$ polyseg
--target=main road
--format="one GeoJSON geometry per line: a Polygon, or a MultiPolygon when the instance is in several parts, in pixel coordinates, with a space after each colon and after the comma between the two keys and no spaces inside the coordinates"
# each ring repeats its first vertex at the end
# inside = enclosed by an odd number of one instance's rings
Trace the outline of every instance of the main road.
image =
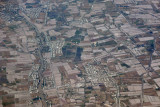
{"type": "Polygon", "coordinates": [[[30,26],[33,28],[34,28],[34,30],[36,33],[36,38],[37,42],[36,40],[37,44],[36,57],[38,56],[39,60],[39,64],[40,64],[38,71],[38,76],[39,82],[37,87],[38,91],[38,94],[41,99],[43,107],[47,107],[48,106],[47,101],[45,95],[43,91],[43,86],[42,88],[43,84],[43,82],[44,76],[43,78],[43,73],[45,70],[45,64],[46,64],[43,56],[41,51],[43,46],[43,44],[41,42],[42,38],[41,33],[43,32],[39,32],[41,31],[30,21],[30,17],[29,19],[23,12],[19,14],[24,17],[24,21],[30,26]]]}

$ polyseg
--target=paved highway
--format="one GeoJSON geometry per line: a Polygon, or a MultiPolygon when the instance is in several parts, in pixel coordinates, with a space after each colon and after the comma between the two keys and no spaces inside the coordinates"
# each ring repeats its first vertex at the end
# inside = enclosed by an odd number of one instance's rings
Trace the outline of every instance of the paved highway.
{"type": "Polygon", "coordinates": [[[47,107],[48,105],[47,106],[47,101],[44,93],[43,90],[42,83],[43,85],[43,73],[45,70],[45,61],[41,52],[43,45],[42,47],[43,44],[41,42],[42,38],[40,34],[41,34],[40,30],[36,27],[24,13],[20,13],[20,15],[24,16],[24,18],[25,22],[33,28],[34,28],[35,32],[36,32],[37,46],[38,47],[36,51],[36,55],[37,53],[36,58],[38,55],[39,59],[39,62],[40,66],[38,70],[38,76],[39,82],[37,87],[38,91],[38,94],[41,99],[43,107],[47,107]]]}

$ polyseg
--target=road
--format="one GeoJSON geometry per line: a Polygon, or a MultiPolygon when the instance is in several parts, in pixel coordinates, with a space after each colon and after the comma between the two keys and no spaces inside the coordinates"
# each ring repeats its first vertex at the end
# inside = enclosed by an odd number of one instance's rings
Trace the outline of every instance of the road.
{"type": "Polygon", "coordinates": [[[39,62],[40,66],[38,70],[38,76],[39,82],[37,87],[38,91],[38,94],[41,99],[43,107],[47,107],[48,105],[47,106],[47,101],[45,95],[43,91],[43,86],[42,88],[43,82],[43,73],[45,70],[45,61],[43,56],[41,52],[43,45],[42,47],[42,43],[40,43],[42,39],[41,35],[40,37],[41,32],[39,30],[30,20],[24,13],[19,14],[25,17],[24,18],[25,22],[33,28],[34,28],[35,32],[36,32],[37,46],[36,55],[37,53],[36,58],[38,55],[39,59],[39,62]]]}

